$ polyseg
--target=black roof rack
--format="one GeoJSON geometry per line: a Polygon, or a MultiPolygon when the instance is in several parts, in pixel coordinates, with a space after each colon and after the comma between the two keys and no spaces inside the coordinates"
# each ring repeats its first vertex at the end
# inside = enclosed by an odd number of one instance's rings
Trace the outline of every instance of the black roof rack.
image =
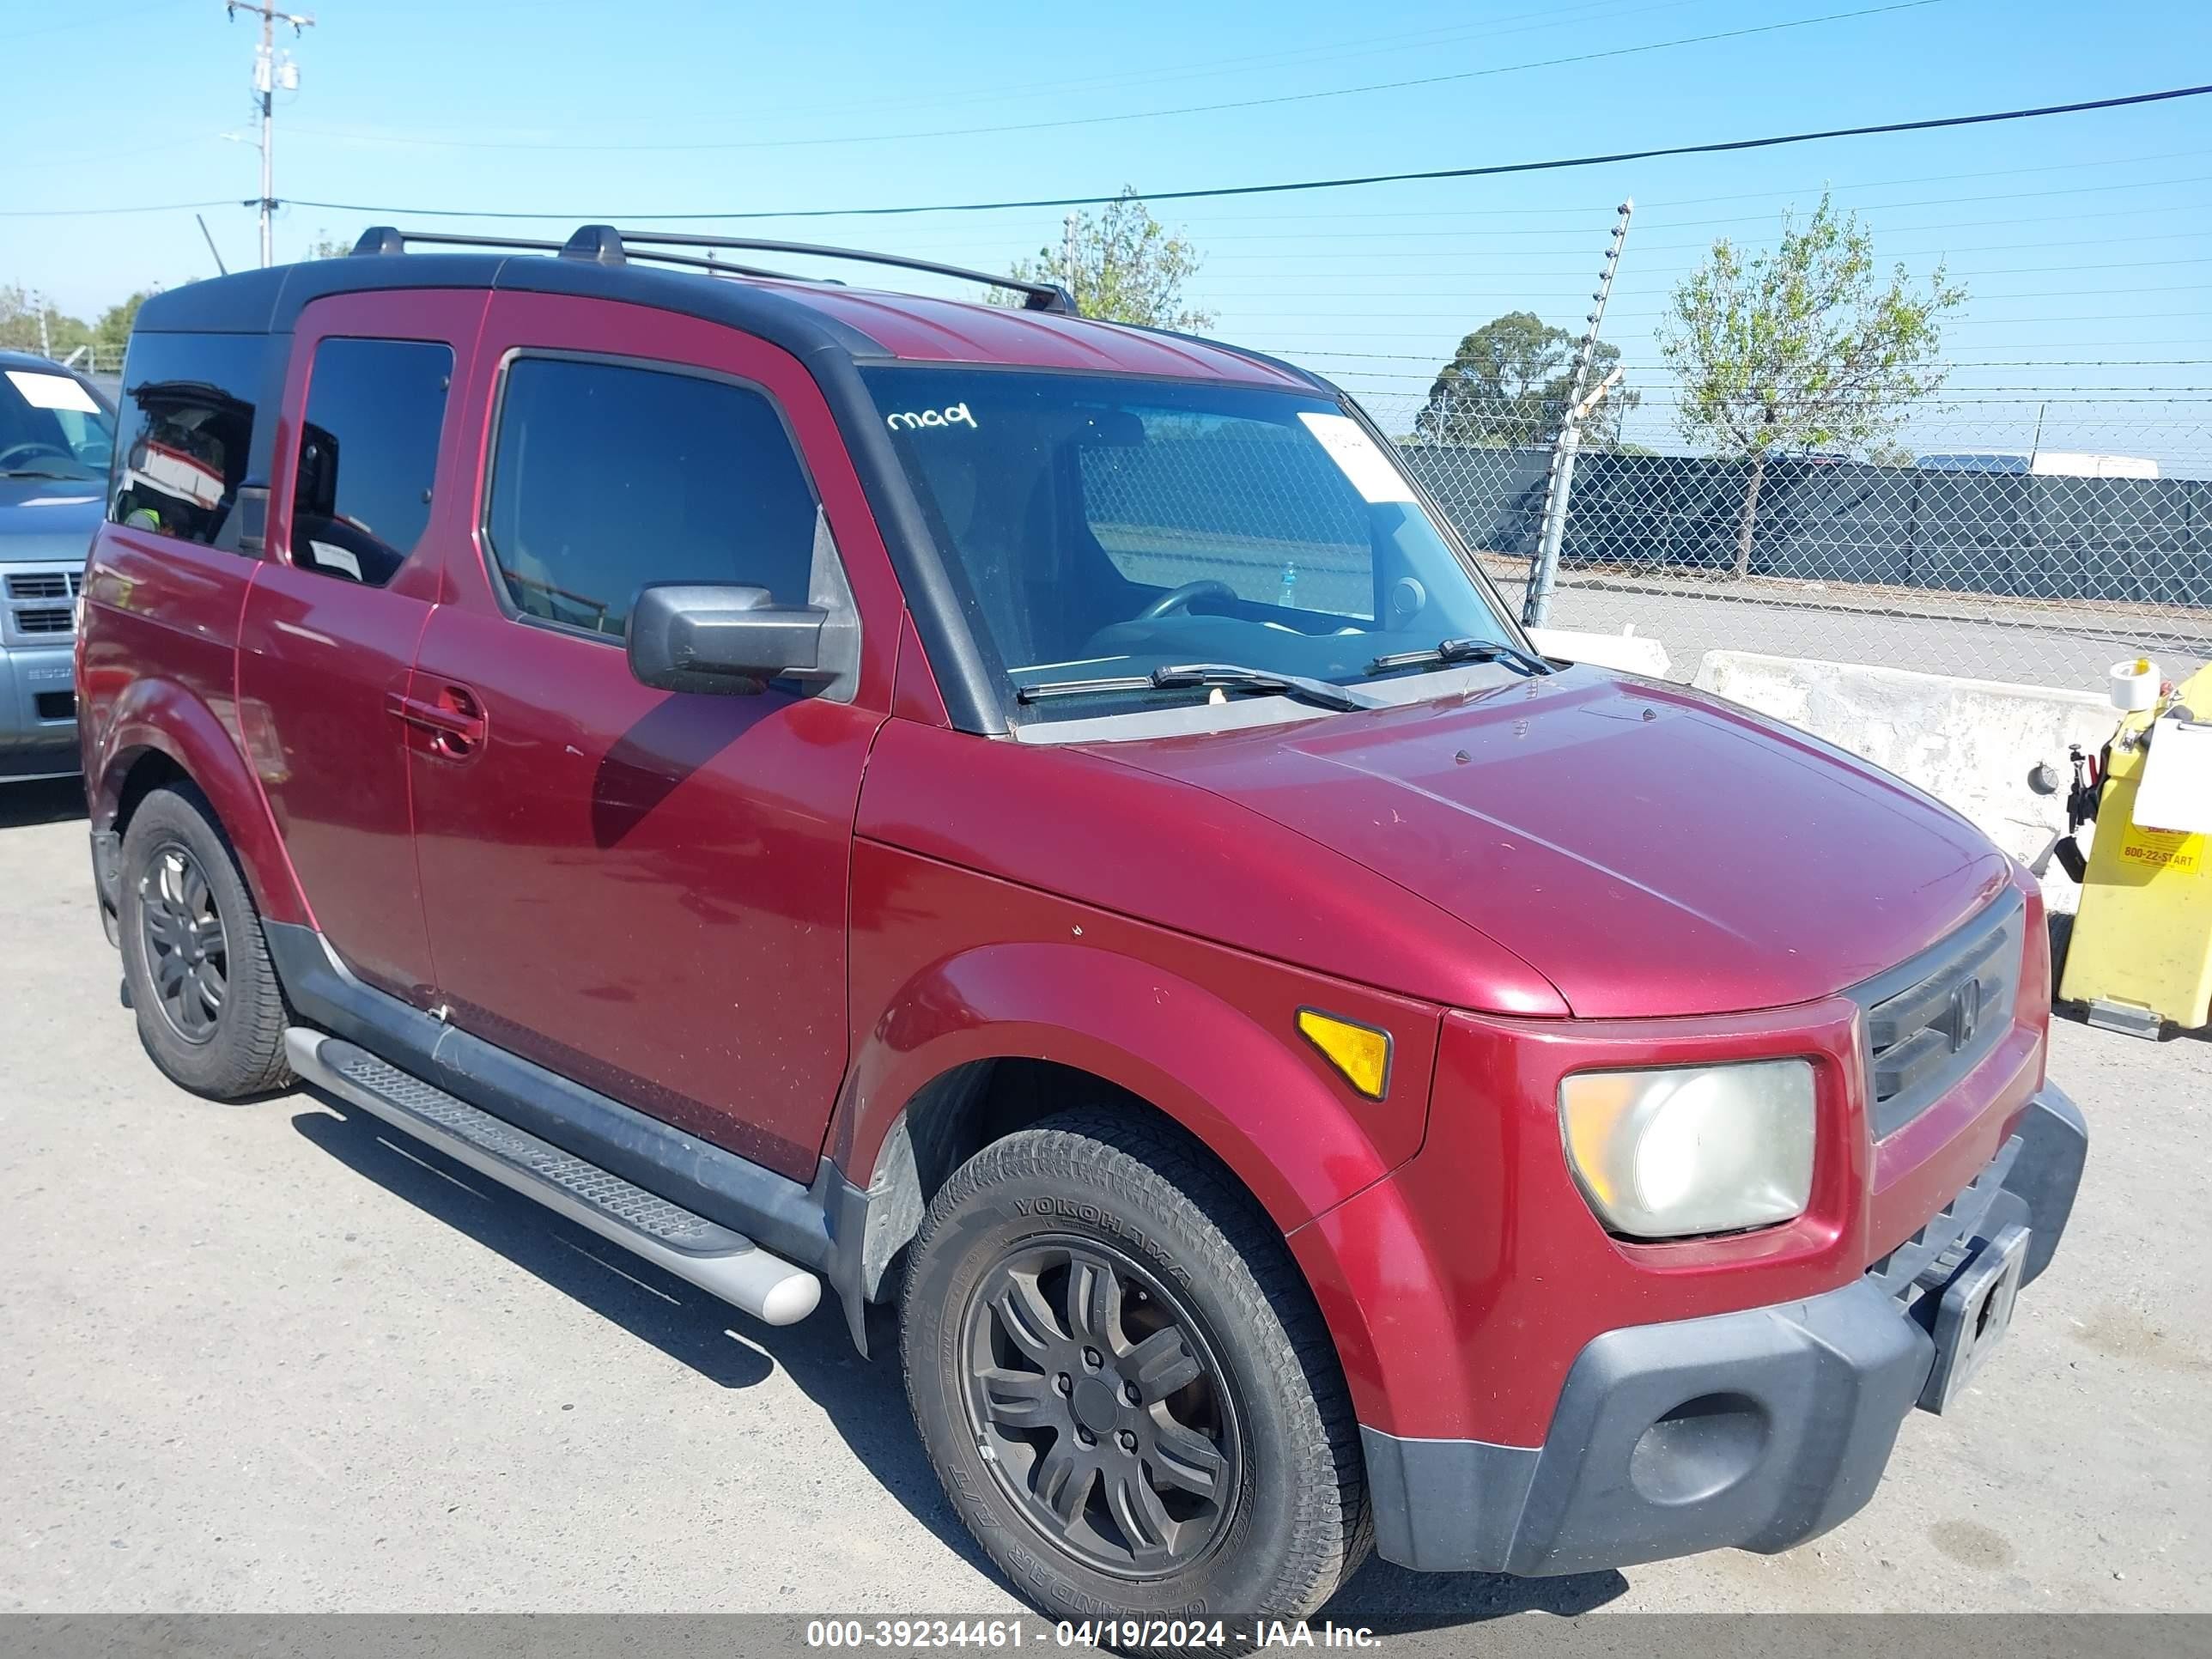
{"type": "Polygon", "coordinates": [[[1075,315],[1073,298],[1059,284],[1018,278],[916,258],[807,243],[649,231],[621,231],[605,225],[585,225],[562,242],[539,239],[405,230],[378,226],[363,232],[352,251],[356,257],[404,253],[410,244],[547,251],[562,258],[612,265],[641,259],[732,275],[790,280],[817,280],[666,249],[722,249],[791,253],[848,260],[943,275],[1021,293],[1026,309],[1075,315]]]}

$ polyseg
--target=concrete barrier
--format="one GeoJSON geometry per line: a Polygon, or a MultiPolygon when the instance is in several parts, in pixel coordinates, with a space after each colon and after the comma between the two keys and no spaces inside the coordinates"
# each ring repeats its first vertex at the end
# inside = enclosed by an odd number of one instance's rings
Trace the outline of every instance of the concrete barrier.
{"type": "Polygon", "coordinates": [[[1529,635],[1546,655],[1664,679],[1670,665],[1669,656],[1659,641],[1635,635],[1632,623],[1618,635],[1543,628],[1529,629],[1529,635]]]}
{"type": "MultiPolygon", "coordinates": [[[[2038,796],[2029,789],[2027,777],[2034,765],[2048,761],[2066,779],[2068,747],[2076,743],[2094,753],[2112,735],[2118,714],[2100,694],[1717,649],[1705,653],[1693,682],[1697,687],[1772,716],[1869,760],[1933,794],[1971,820],[2003,849],[2027,861],[2038,859],[2064,826],[2063,796],[2038,796]]],[[[2055,909],[2074,910],[2080,890],[2054,866],[2045,876],[2045,899],[2055,909]]]]}

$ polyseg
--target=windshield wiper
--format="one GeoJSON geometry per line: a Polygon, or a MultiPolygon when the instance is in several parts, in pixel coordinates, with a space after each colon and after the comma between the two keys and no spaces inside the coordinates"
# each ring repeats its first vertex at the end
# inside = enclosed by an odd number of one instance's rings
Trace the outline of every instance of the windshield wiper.
{"type": "Polygon", "coordinates": [[[1029,702],[1073,696],[1199,689],[1248,691],[1285,696],[1326,708],[1347,712],[1381,707],[1376,699],[1349,688],[1313,678],[1225,664],[1211,663],[1161,666],[1145,675],[1054,682],[1020,687],[1017,692],[1018,702],[1029,702]]]}
{"type": "Polygon", "coordinates": [[[35,479],[81,482],[93,482],[96,476],[89,471],[63,472],[43,469],[27,468],[24,469],[11,469],[0,475],[13,479],[35,479]]]}
{"type": "Polygon", "coordinates": [[[1507,643],[1483,639],[1462,637],[1445,639],[1432,647],[1381,656],[1370,662],[1366,672],[1370,675],[1405,667],[1421,667],[1499,661],[1518,669],[1528,678],[1555,672],[1546,660],[1507,643]]]}

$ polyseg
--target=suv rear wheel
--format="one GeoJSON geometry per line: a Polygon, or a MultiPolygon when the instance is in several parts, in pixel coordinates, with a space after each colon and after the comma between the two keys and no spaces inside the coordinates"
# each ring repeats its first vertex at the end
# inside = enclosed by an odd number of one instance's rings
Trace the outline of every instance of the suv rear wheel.
{"type": "Polygon", "coordinates": [[[143,1045],[162,1072],[179,1085],[204,1096],[228,1101],[267,1092],[291,1082],[283,1052],[284,1009],[254,904],[215,816],[198,790],[180,783],[149,793],[132,815],[124,838],[120,927],[125,975],[143,1045]]]}
{"type": "Polygon", "coordinates": [[[1114,1614],[1299,1617],[1319,1607],[1359,1564],[1370,1542],[1356,1428],[1329,1338],[1279,1234],[1252,1200],[1176,1136],[1114,1114],[1068,1113],[990,1145],[955,1174],[934,1200],[915,1243],[904,1296],[902,1346],[908,1395],[926,1448],[949,1496],[992,1558],[1028,1596],[1055,1619],[1114,1614]]]}

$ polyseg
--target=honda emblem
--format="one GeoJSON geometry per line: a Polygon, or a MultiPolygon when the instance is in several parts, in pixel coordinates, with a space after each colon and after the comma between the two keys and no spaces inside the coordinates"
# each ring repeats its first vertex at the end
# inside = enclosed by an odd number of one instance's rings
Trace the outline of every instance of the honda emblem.
{"type": "Polygon", "coordinates": [[[1948,1022],[1952,1052],[1958,1053],[1972,1042],[1977,1030],[1981,1009],[1981,987],[1978,980],[1970,978],[1954,989],[1949,1000],[1948,1022]]]}

